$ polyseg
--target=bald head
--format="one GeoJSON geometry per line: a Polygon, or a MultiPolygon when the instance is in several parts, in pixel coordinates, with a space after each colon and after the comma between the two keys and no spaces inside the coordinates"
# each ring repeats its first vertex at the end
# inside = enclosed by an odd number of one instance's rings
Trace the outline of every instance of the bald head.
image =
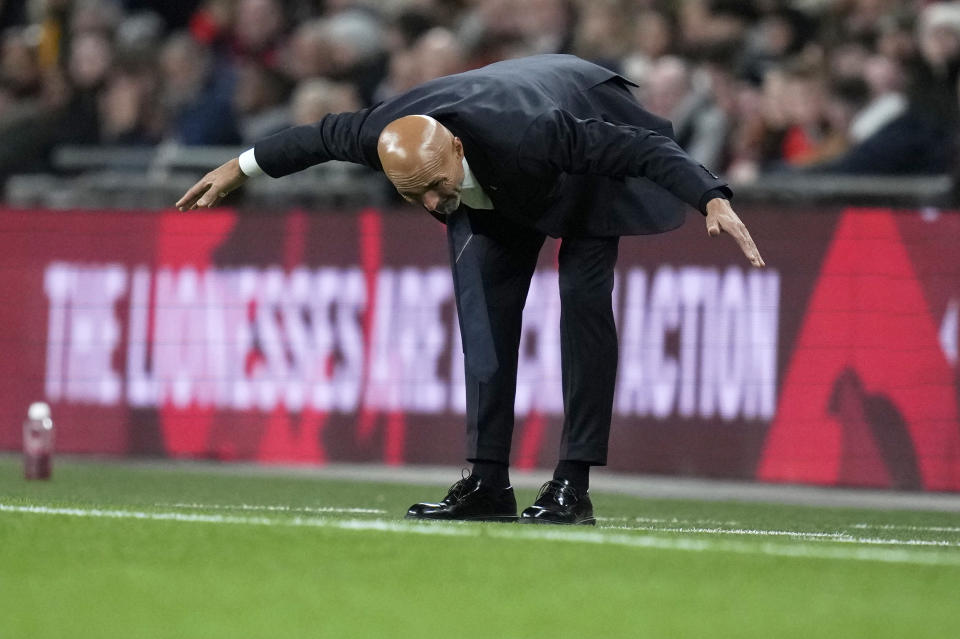
{"type": "Polygon", "coordinates": [[[416,181],[421,174],[429,172],[444,161],[447,155],[453,151],[453,143],[454,137],[450,131],[430,116],[412,115],[397,119],[385,127],[378,140],[378,154],[384,171],[398,189],[416,181]]]}
{"type": "Polygon", "coordinates": [[[406,200],[421,203],[427,210],[447,214],[459,207],[459,196],[463,175],[462,163],[463,151],[461,142],[448,129],[431,117],[422,115],[412,115],[397,119],[385,127],[378,138],[378,153],[384,172],[406,200]]]}

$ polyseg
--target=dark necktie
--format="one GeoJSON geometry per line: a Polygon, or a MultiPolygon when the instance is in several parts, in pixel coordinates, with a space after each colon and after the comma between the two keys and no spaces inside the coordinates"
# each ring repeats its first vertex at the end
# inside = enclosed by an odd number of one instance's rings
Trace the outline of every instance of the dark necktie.
{"type": "Polygon", "coordinates": [[[447,217],[447,234],[465,362],[468,372],[482,382],[487,383],[496,371],[499,365],[494,345],[482,280],[482,261],[485,256],[485,243],[482,236],[475,236],[472,231],[466,208],[462,206],[447,217]]]}

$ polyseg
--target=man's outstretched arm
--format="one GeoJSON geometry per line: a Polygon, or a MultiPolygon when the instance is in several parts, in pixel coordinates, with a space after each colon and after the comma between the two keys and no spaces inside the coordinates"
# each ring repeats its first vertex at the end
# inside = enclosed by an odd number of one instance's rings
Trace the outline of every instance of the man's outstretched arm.
{"type": "MultiPolygon", "coordinates": [[[[375,147],[364,149],[361,140],[361,130],[370,110],[363,109],[356,112],[329,114],[314,124],[292,127],[258,141],[255,146],[255,157],[257,165],[270,177],[278,178],[330,160],[335,160],[355,163],[379,169],[375,147]]],[[[377,131],[373,138],[373,145],[376,140],[377,131]]]]}
{"type": "Polygon", "coordinates": [[[756,267],[764,267],[764,262],[748,231],[727,200],[733,194],[725,183],[695,161],[672,139],[655,131],[634,126],[618,125],[595,119],[581,120],[560,109],[544,113],[527,131],[520,145],[519,167],[534,174],[556,172],[602,175],[615,178],[645,177],[667,190],[683,201],[700,210],[706,216],[707,230],[712,237],[724,232],[734,237],[747,259],[756,267]]]}
{"type": "Polygon", "coordinates": [[[327,115],[315,124],[292,127],[257,142],[254,148],[227,162],[207,174],[200,180],[175,204],[180,211],[216,206],[226,195],[243,184],[247,178],[263,173],[275,178],[284,176],[330,160],[337,160],[370,165],[369,158],[364,154],[360,141],[360,129],[369,111],[365,109],[357,112],[327,115]]]}

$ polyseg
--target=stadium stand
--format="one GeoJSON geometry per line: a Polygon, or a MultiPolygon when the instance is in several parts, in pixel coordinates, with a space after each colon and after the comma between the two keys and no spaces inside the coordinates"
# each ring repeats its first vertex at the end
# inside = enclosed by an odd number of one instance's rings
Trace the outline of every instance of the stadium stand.
{"type": "MultiPolygon", "coordinates": [[[[723,172],[737,186],[738,197],[784,200],[807,199],[943,206],[952,200],[957,151],[960,3],[911,1],[730,0],[455,0],[196,0],[173,3],[145,0],[36,0],[25,3],[0,2],[0,173],[8,206],[121,207],[129,202],[161,208],[198,173],[260,137],[292,124],[314,121],[326,113],[359,108],[429,79],[508,57],[549,52],[571,52],[619,70],[639,83],[638,96],[650,109],[674,121],[679,141],[703,162],[723,172]]],[[[318,206],[380,204],[391,196],[380,180],[352,167],[329,166],[304,177],[249,189],[248,198],[288,196],[291,202],[318,206]]]]}

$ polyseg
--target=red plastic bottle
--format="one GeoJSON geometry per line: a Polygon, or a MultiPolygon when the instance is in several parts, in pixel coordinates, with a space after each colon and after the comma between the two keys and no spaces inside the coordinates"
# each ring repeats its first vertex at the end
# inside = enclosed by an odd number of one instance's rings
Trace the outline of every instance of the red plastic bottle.
{"type": "Polygon", "coordinates": [[[49,407],[45,402],[35,402],[29,406],[28,416],[23,425],[24,475],[26,479],[50,479],[52,472],[52,460],[54,445],[54,426],[49,407]]]}

